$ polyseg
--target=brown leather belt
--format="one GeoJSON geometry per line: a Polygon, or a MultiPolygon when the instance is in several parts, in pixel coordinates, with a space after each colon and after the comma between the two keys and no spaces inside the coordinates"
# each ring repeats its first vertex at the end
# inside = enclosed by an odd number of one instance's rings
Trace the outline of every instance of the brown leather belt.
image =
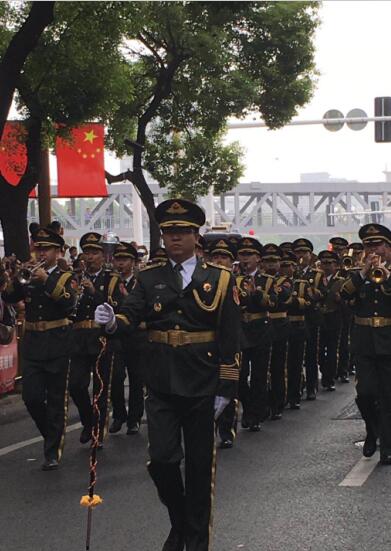
{"type": "Polygon", "coordinates": [[[26,331],[44,331],[65,326],[66,326],[71,324],[70,320],[66,319],[58,319],[60,320],[46,321],[41,321],[33,322],[25,321],[24,327],[26,331]]]}
{"type": "Polygon", "coordinates": [[[98,328],[102,327],[93,320],[84,320],[82,321],[74,322],[73,324],[73,328],[76,329],[92,329],[98,328]]]}
{"type": "Polygon", "coordinates": [[[197,343],[204,343],[216,341],[216,333],[212,331],[189,332],[182,330],[170,330],[166,331],[152,330],[148,330],[148,340],[151,342],[167,344],[174,347],[197,343]]]}
{"type": "Polygon", "coordinates": [[[301,315],[297,316],[288,316],[289,321],[294,322],[303,322],[305,321],[305,317],[304,315],[301,315]]]}
{"type": "Polygon", "coordinates": [[[378,327],[382,327],[391,326],[391,318],[381,317],[370,317],[366,318],[355,316],[354,320],[355,324],[363,326],[368,326],[376,328],[378,327]]]}
{"type": "Polygon", "coordinates": [[[256,313],[252,313],[244,312],[242,315],[242,321],[246,323],[256,320],[266,318],[268,317],[268,312],[256,313]]]}
{"type": "Polygon", "coordinates": [[[287,312],[274,312],[276,313],[269,313],[270,319],[279,319],[286,318],[287,316],[287,312]]]}

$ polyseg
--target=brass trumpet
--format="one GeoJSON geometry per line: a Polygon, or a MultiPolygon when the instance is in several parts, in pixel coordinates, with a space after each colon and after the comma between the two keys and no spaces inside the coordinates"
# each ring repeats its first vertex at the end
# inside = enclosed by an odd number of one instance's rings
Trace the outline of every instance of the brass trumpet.
{"type": "Polygon", "coordinates": [[[36,270],[40,268],[44,265],[46,261],[41,262],[34,265],[29,265],[31,266],[30,268],[22,266],[17,272],[16,274],[16,278],[21,285],[26,285],[30,284],[34,274],[36,270]]]}
{"type": "Polygon", "coordinates": [[[385,263],[381,264],[380,262],[380,258],[381,257],[377,256],[375,262],[377,262],[377,265],[373,266],[369,272],[368,277],[369,280],[376,284],[381,284],[385,282],[388,276],[387,272],[388,272],[385,267],[385,263]]]}

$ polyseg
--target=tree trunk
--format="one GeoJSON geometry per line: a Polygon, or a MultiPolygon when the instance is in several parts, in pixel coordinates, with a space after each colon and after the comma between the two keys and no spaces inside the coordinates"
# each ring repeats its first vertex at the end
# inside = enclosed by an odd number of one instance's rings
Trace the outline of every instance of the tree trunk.
{"type": "Polygon", "coordinates": [[[155,250],[160,244],[160,230],[154,216],[155,208],[153,193],[151,191],[145,179],[142,168],[142,148],[135,148],[133,159],[133,177],[132,182],[139,192],[143,204],[147,211],[150,227],[150,252],[155,250]]]}
{"type": "Polygon", "coordinates": [[[54,6],[55,2],[40,2],[32,2],[31,10],[26,20],[18,31],[12,38],[4,54],[0,63],[0,139],[2,135],[5,122],[12,104],[12,100],[19,76],[28,55],[35,47],[41,35],[46,27],[53,21],[54,13],[54,6]]]}
{"type": "Polygon", "coordinates": [[[5,184],[2,188],[1,194],[0,217],[3,233],[4,240],[5,256],[15,254],[18,259],[24,262],[30,258],[28,229],[27,226],[28,192],[23,188],[15,187],[5,184]],[[5,189],[6,186],[11,189],[5,189]]]}

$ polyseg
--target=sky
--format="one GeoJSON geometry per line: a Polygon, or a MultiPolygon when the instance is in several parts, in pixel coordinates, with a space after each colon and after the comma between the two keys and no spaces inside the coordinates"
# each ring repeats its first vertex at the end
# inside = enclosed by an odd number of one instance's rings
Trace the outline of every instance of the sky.
{"type": "MultiPolygon", "coordinates": [[[[378,96],[391,96],[391,74],[389,61],[390,41],[391,1],[363,0],[359,1],[325,0],[320,11],[321,25],[316,34],[316,64],[319,75],[316,90],[310,103],[298,112],[297,120],[320,119],[330,109],[337,109],[345,115],[353,108],[361,108],[370,116],[374,116],[374,98],[378,96]]],[[[351,179],[364,182],[385,181],[383,170],[391,168],[391,143],[376,144],[374,140],[374,122],[361,131],[353,131],[345,126],[338,132],[330,132],[322,126],[293,126],[270,132],[267,128],[247,129],[233,129],[228,132],[227,141],[238,141],[246,151],[244,159],[246,170],[242,181],[279,182],[299,182],[301,173],[328,172],[332,177],[351,179]]]]}

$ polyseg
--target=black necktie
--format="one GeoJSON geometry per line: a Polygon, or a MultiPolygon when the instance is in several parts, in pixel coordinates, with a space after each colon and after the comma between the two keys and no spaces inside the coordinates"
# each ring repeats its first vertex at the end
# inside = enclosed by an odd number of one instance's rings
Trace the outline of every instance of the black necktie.
{"type": "Polygon", "coordinates": [[[183,266],[180,264],[176,264],[173,269],[175,274],[177,284],[180,290],[184,289],[183,288],[183,280],[182,276],[180,272],[183,270],[183,266]]]}

